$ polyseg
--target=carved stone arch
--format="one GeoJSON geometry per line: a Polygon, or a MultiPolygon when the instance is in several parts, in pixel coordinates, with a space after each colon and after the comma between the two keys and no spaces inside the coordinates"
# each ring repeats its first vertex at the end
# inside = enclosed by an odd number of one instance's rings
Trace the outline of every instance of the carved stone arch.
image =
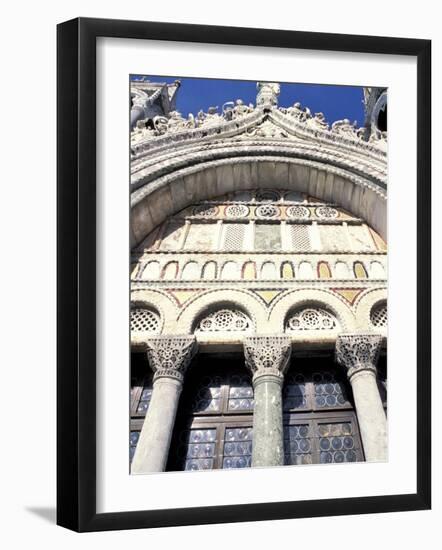
{"type": "Polygon", "coordinates": [[[220,279],[227,280],[233,280],[240,279],[241,275],[240,268],[239,264],[235,261],[231,260],[226,260],[222,265],[220,271],[220,279]]]}
{"type": "Polygon", "coordinates": [[[369,267],[369,275],[370,279],[385,279],[386,277],[385,268],[382,262],[377,260],[375,260],[370,262],[369,267]]]}
{"type": "Polygon", "coordinates": [[[201,276],[202,279],[213,280],[217,279],[218,273],[218,267],[217,262],[211,260],[206,262],[203,266],[201,276]]]}
{"type": "Polygon", "coordinates": [[[155,280],[160,278],[161,272],[161,266],[159,260],[149,260],[143,265],[141,267],[137,276],[137,279],[142,280],[155,280]]]}
{"type": "Polygon", "coordinates": [[[201,268],[198,262],[192,260],[185,263],[183,267],[180,279],[183,280],[200,280],[201,268]]]}
{"type": "Polygon", "coordinates": [[[355,312],[357,327],[356,325],[357,330],[376,330],[386,335],[387,331],[387,327],[380,329],[373,326],[370,316],[371,316],[372,309],[380,304],[387,303],[387,288],[378,288],[374,289],[371,289],[361,294],[355,304],[355,312]]]}
{"type": "MultiPolygon", "coordinates": [[[[269,326],[274,327],[274,332],[284,332],[285,328],[285,322],[289,313],[298,309],[304,306],[316,306],[324,309],[334,315],[338,321],[340,326],[340,330],[348,332],[354,330],[356,325],[356,319],[351,309],[344,300],[339,298],[336,294],[326,290],[317,288],[311,288],[307,289],[292,290],[285,292],[280,296],[275,299],[270,309],[268,318],[269,326]]],[[[309,334],[309,338],[316,339],[320,339],[329,336],[336,336],[336,330],[331,331],[317,331],[322,334],[309,334]]],[[[295,336],[291,334],[292,337],[306,338],[301,335],[295,336]]]]}
{"type": "Polygon", "coordinates": [[[164,264],[161,274],[161,278],[167,280],[176,280],[178,277],[179,268],[179,264],[178,261],[173,260],[168,262],[164,264]]]}
{"type": "Polygon", "coordinates": [[[260,279],[263,280],[274,280],[279,278],[279,275],[277,267],[274,261],[267,260],[263,262],[262,263],[260,269],[260,279]]]}
{"type": "Polygon", "coordinates": [[[259,299],[250,292],[245,290],[239,290],[230,288],[210,290],[197,296],[188,302],[181,311],[178,317],[175,329],[177,333],[189,334],[193,331],[195,324],[204,312],[212,310],[219,305],[230,304],[238,308],[246,314],[252,321],[255,332],[265,332],[266,324],[266,311],[259,299]]]}
{"type": "Polygon", "coordinates": [[[334,203],[364,220],[385,239],[386,232],[386,191],[381,182],[376,182],[360,174],[327,163],[289,157],[273,157],[231,157],[179,168],[165,176],[159,177],[134,190],[131,196],[132,209],[131,220],[131,240],[133,247],[138,244],[156,227],[169,217],[192,204],[224,195],[233,191],[266,188],[278,188],[306,193],[321,200],[334,203]]]}
{"type": "Polygon", "coordinates": [[[297,267],[297,278],[300,279],[315,279],[316,277],[316,271],[312,265],[311,261],[304,260],[300,262],[299,263],[297,267]]]}
{"type": "Polygon", "coordinates": [[[335,260],[333,267],[333,274],[334,278],[339,279],[348,279],[353,278],[353,274],[349,267],[347,262],[346,262],[341,259],[340,259],[336,261],[335,260]]]}

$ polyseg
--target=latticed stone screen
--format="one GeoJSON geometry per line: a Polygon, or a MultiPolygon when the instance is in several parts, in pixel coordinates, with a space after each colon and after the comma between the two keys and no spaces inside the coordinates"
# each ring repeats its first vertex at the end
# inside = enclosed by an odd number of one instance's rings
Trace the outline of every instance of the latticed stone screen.
{"type": "Polygon", "coordinates": [[[240,310],[226,309],[224,308],[211,313],[201,319],[197,325],[196,331],[202,333],[209,332],[242,332],[251,330],[252,326],[251,320],[240,310]]]}
{"type": "Polygon", "coordinates": [[[310,229],[308,225],[296,224],[291,224],[288,226],[290,232],[291,242],[293,250],[298,252],[309,251],[311,250],[310,229]]]}
{"type": "Polygon", "coordinates": [[[330,330],[339,327],[337,319],[332,314],[321,308],[309,307],[304,309],[296,311],[288,316],[285,327],[288,332],[294,331],[313,330],[330,330]]]}
{"type": "Polygon", "coordinates": [[[227,251],[239,251],[243,249],[245,233],[247,225],[243,224],[228,223],[224,225],[224,230],[223,249],[227,251]]]}
{"type": "Polygon", "coordinates": [[[154,311],[150,309],[146,308],[133,308],[131,311],[131,317],[130,321],[131,331],[136,332],[147,332],[153,334],[157,334],[160,329],[160,316],[154,311]]]}
{"type": "Polygon", "coordinates": [[[388,317],[387,312],[387,303],[381,303],[373,307],[371,311],[370,318],[372,325],[378,328],[382,328],[387,326],[388,317]]]}

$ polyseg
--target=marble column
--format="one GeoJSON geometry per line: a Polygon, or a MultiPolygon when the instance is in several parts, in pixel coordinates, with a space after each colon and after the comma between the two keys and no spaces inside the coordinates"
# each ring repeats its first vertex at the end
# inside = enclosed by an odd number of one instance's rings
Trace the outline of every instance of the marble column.
{"type": "Polygon", "coordinates": [[[254,402],[252,464],[253,467],[279,466],[284,464],[282,401],[282,388],[285,372],[288,366],[291,353],[291,341],[288,336],[253,336],[244,339],[244,350],[246,366],[253,372],[254,402]]]}
{"type": "Polygon", "coordinates": [[[383,340],[383,336],[372,333],[356,333],[352,334],[342,334],[338,336],[336,343],[336,359],[346,370],[352,389],[366,461],[380,462],[388,460],[387,421],[377,383],[377,371],[376,366],[383,340]]]}
{"type": "Polygon", "coordinates": [[[185,373],[196,351],[196,341],[194,336],[160,336],[146,341],[148,359],[150,366],[154,371],[153,390],[150,403],[139,438],[131,468],[131,474],[137,474],[164,471],[166,466],[175,419],[185,373]]]}

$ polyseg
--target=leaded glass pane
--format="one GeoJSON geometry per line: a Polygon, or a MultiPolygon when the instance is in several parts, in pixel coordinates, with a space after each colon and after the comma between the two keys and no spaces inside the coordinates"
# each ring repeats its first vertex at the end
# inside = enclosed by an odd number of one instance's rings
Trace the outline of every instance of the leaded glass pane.
{"type": "Polygon", "coordinates": [[[151,383],[146,381],[144,384],[137,406],[136,413],[139,417],[139,415],[145,416],[149,407],[152,395],[153,389],[151,386],[151,383]]]}
{"type": "Polygon", "coordinates": [[[252,411],[254,404],[254,394],[252,384],[250,377],[233,375],[230,380],[230,384],[228,400],[228,407],[229,411],[252,411]]]}
{"type": "Polygon", "coordinates": [[[319,441],[319,453],[320,463],[331,463],[354,462],[361,459],[361,454],[353,428],[351,421],[343,422],[318,423],[316,436],[319,441]]]}
{"type": "Polygon", "coordinates": [[[222,378],[218,375],[213,377],[204,377],[196,391],[196,396],[193,405],[193,412],[209,412],[220,411],[221,405],[221,394],[222,378]]]}
{"type": "Polygon", "coordinates": [[[301,424],[299,425],[288,425],[284,426],[284,461],[286,465],[312,464],[312,441],[311,426],[308,424],[301,424]]]}
{"type": "Polygon", "coordinates": [[[181,433],[180,442],[178,453],[184,464],[184,470],[205,470],[213,468],[215,452],[216,430],[214,427],[209,429],[194,429],[186,430],[181,433]]]}
{"type": "Polygon", "coordinates": [[[306,394],[306,380],[304,375],[300,373],[289,373],[286,377],[286,382],[283,391],[283,409],[286,410],[304,409],[307,407],[306,394]]]}
{"type": "Polygon", "coordinates": [[[130,431],[129,453],[130,463],[132,462],[135,452],[137,444],[139,439],[140,431],[137,431],[134,430],[130,431]]]}
{"type": "Polygon", "coordinates": [[[241,427],[239,428],[226,428],[225,433],[223,452],[223,469],[242,468],[251,467],[252,443],[252,427],[241,427]]]}
{"type": "Polygon", "coordinates": [[[334,371],[315,372],[312,378],[314,386],[314,405],[316,409],[327,408],[351,407],[351,406],[345,385],[337,379],[334,371]]]}

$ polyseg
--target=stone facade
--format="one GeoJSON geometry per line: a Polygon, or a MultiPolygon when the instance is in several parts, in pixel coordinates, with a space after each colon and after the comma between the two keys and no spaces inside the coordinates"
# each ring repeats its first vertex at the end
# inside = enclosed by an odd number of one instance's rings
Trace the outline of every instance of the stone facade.
{"type": "MultiPolygon", "coordinates": [[[[253,441],[252,466],[284,465],[287,444],[283,431],[284,388],[289,358],[318,353],[333,354],[336,344],[339,368],[348,372],[363,448],[365,460],[387,460],[386,416],[378,387],[376,358],[385,347],[387,320],[386,192],[387,184],[386,132],[368,132],[344,120],[329,125],[321,113],[313,114],[297,102],[290,107],[278,107],[279,84],[258,82],[256,107],[239,101],[225,104],[221,113],[215,108],[185,118],[172,109],[179,83],[173,89],[141,80],[132,86],[134,126],[131,135],[131,243],[131,340],[133,353],[144,354],[155,373],[153,388],[133,391],[141,404],[141,395],[152,395],[144,421],[141,416],[134,437],[138,443],[132,465],[133,474],[166,469],[180,397],[186,371],[198,348],[198,357],[216,357],[228,353],[241,355],[253,377],[249,391],[254,393],[254,418],[247,437],[253,441]],[[358,352],[350,358],[348,333],[355,342],[373,343],[376,351],[360,374],[358,352]]],[[[206,448],[220,443],[210,428],[206,448]]],[[[194,464],[216,464],[217,458],[194,459],[194,464]]],[[[350,449],[345,456],[355,459],[356,453],[350,449]]],[[[301,445],[307,446],[307,435],[301,445]]]]}

